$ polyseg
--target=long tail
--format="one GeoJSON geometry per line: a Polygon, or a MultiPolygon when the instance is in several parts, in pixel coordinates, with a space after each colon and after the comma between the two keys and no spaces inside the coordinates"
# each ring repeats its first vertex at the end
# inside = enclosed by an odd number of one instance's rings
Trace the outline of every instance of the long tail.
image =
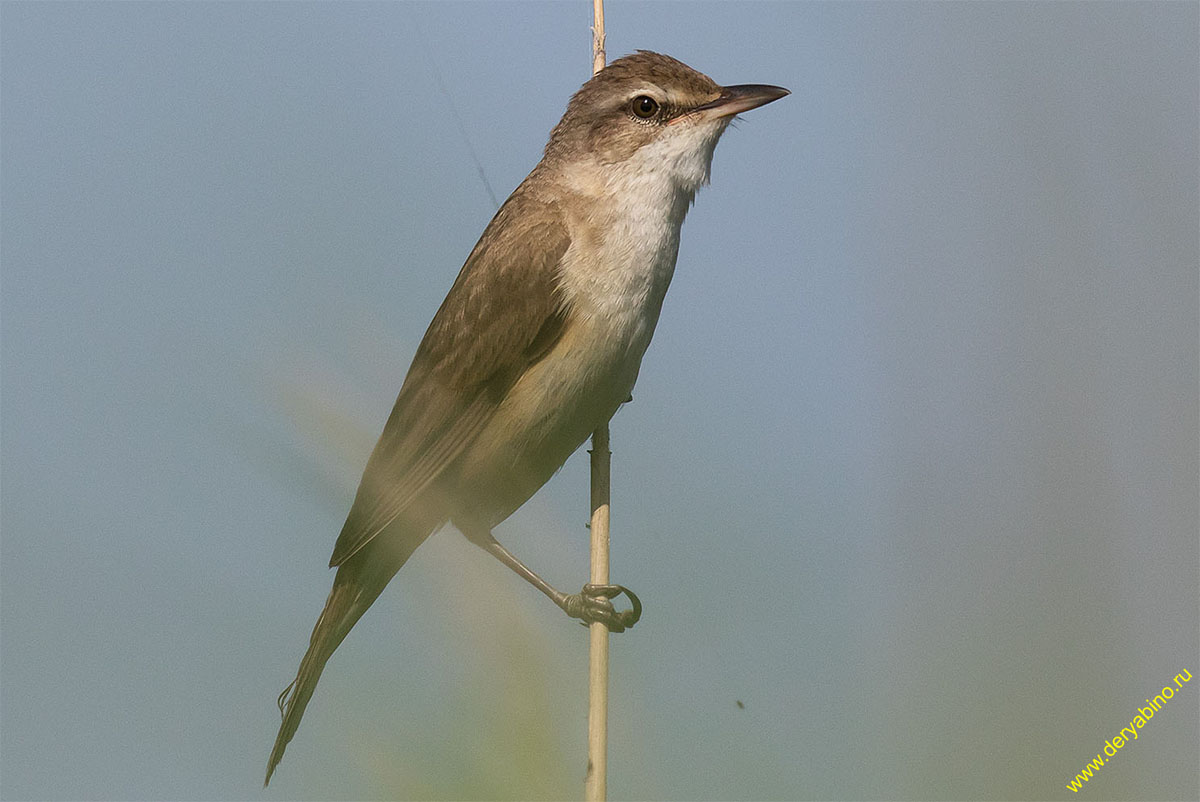
{"type": "Polygon", "coordinates": [[[266,787],[288,744],[294,735],[327,661],[349,632],[420,543],[426,538],[422,536],[413,538],[378,538],[339,567],[330,594],[313,630],[308,649],[302,660],[296,677],[280,696],[279,705],[283,718],[268,764],[264,783],[266,787]]]}

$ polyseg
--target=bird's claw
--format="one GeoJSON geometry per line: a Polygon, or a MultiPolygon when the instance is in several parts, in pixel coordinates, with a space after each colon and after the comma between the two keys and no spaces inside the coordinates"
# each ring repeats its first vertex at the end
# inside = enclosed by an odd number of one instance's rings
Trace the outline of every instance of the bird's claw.
{"type": "Polygon", "coordinates": [[[580,619],[585,625],[592,623],[602,623],[612,632],[621,632],[633,626],[641,617],[642,605],[637,595],[623,586],[614,584],[602,585],[586,584],[580,593],[567,596],[562,605],[565,612],[571,617],[580,619]],[[618,612],[610,601],[622,594],[627,594],[633,609],[618,612]]]}

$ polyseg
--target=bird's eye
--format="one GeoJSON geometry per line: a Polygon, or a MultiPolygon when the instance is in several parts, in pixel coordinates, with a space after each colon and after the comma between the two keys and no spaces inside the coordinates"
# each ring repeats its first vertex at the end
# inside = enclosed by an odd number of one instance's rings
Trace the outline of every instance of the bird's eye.
{"type": "Polygon", "coordinates": [[[639,95],[632,100],[631,105],[631,112],[638,118],[645,120],[653,118],[658,112],[660,107],[659,103],[651,97],[644,95],[639,95]]]}

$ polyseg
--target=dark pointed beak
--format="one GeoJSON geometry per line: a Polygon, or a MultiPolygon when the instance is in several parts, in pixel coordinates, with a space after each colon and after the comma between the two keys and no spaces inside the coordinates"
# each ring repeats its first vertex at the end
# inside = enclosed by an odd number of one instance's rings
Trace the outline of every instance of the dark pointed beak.
{"type": "Polygon", "coordinates": [[[772,102],[790,94],[789,90],[781,87],[769,85],[748,84],[723,87],[721,95],[716,99],[693,110],[693,113],[698,113],[709,119],[735,115],[772,102]]]}

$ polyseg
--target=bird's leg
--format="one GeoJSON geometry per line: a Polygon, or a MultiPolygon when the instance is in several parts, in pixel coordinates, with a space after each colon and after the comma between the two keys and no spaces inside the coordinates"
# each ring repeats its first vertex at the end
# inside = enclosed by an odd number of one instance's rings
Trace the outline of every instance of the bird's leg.
{"type": "Polygon", "coordinates": [[[613,632],[621,632],[635,624],[640,618],[642,607],[637,595],[620,585],[598,585],[586,584],[579,594],[566,594],[552,587],[505,548],[489,532],[485,534],[470,532],[468,538],[491,554],[547,596],[569,616],[587,623],[600,622],[613,632]],[[618,612],[609,601],[623,593],[629,597],[633,609],[618,612]]]}

